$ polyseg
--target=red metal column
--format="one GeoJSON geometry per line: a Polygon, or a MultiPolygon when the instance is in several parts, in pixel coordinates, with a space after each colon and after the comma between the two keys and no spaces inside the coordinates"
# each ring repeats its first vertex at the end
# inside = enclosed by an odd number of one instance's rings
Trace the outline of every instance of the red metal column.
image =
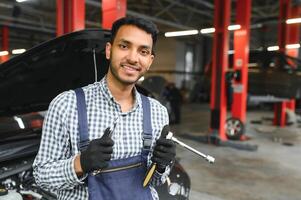
{"type": "Polygon", "coordinates": [[[235,80],[233,85],[234,89],[233,103],[232,110],[232,117],[239,118],[244,124],[246,120],[246,110],[248,79],[248,71],[249,49],[250,22],[251,10],[251,0],[237,0],[236,4],[236,24],[241,25],[241,29],[234,31],[234,71],[240,74],[240,80],[235,80]]]}
{"type": "MultiPolygon", "coordinates": [[[[289,18],[290,14],[290,10],[291,0],[280,0],[280,6],[279,4],[280,13],[279,11],[278,34],[278,41],[279,51],[285,53],[285,48],[288,41],[289,30],[288,29],[286,24],[286,20],[289,18]]],[[[286,106],[286,102],[282,102],[280,103],[276,103],[274,107],[274,125],[278,125],[282,127],[284,127],[286,123],[286,115],[285,111],[287,107],[286,106]]]]}
{"type": "MultiPolygon", "coordinates": [[[[4,51],[8,51],[9,49],[9,31],[7,26],[3,26],[2,29],[2,49],[0,50],[4,51]]],[[[3,55],[5,56],[1,56],[1,61],[2,63],[8,60],[9,58],[9,56],[7,55],[3,55]]]]}
{"type": "Polygon", "coordinates": [[[104,29],[108,29],[110,30],[114,21],[115,21],[118,19],[126,16],[127,2],[126,0],[102,0],[102,28],[104,29]]]}
{"type": "MultiPolygon", "coordinates": [[[[295,44],[299,43],[300,29],[300,25],[298,22],[297,24],[293,24],[287,25],[288,31],[289,29],[288,44],[295,44]]],[[[296,18],[300,17],[301,13],[301,6],[295,6],[291,8],[290,17],[288,18],[296,18]]],[[[287,55],[298,58],[299,53],[299,49],[287,49],[286,51],[287,55]]],[[[293,110],[291,111],[295,111],[296,104],[295,99],[293,99],[286,103],[287,108],[293,110]]]]}
{"type": "Polygon", "coordinates": [[[228,66],[228,60],[229,38],[229,34],[227,28],[230,22],[231,0],[215,0],[214,21],[214,25],[215,29],[213,45],[212,60],[212,67],[211,90],[211,100],[210,104],[211,110],[211,122],[210,127],[213,134],[217,134],[221,140],[227,140],[225,133],[226,109],[225,76],[226,71],[228,66]]]}
{"type": "Polygon", "coordinates": [[[57,16],[56,20],[57,26],[57,36],[67,33],[83,29],[85,28],[85,0],[57,0],[57,16]]]}

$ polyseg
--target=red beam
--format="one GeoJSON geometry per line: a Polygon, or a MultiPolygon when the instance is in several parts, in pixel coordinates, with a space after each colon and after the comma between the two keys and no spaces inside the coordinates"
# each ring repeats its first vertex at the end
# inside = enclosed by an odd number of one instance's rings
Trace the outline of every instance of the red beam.
{"type": "MultiPolygon", "coordinates": [[[[8,51],[9,49],[9,31],[7,26],[3,26],[2,29],[2,51],[8,51]]],[[[2,63],[8,60],[9,58],[9,56],[7,55],[3,55],[5,56],[1,56],[1,61],[2,63]]]]}
{"type": "MultiPolygon", "coordinates": [[[[286,53],[286,44],[288,44],[289,34],[289,30],[286,21],[290,16],[291,6],[291,0],[280,0],[279,10],[280,8],[278,23],[278,41],[279,51],[283,53],[286,53]]],[[[282,102],[280,103],[276,103],[274,107],[274,125],[278,125],[282,127],[286,126],[286,116],[285,112],[287,108],[287,104],[286,102],[282,102]]],[[[293,102],[292,105],[294,104],[293,102]]]]}
{"type": "Polygon", "coordinates": [[[286,102],[279,102],[281,103],[276,103],[274,106],[274,119],[273,121],[274,125],[278,125],[282,127],[284,127],[286,123],[286,115],[285,111],[286,107],[286,102]]]}
{"type": "Polygon", "coordinates": [[[229,37],[227,28],[230,22],[231,0],[215,0],[214,21],[214,25],[215,29],[213,45],[212,60],[212,67],[211,90],[211,100],[210,104],[211,110],[211,122],[210,127],[213,134],[218,133],[220,140],[227,140],[225,133],[226,109],[225,76],[227,70],[228,64],[229,37]]]}
{"type": "Polygon", "coordinates": [[[280,0],[280,2],[279,9],[280,9],[278,21],[278,41],[279,51],[285,53],[285,47],[287,43],[288,39],[288,35],[289,35],[287,26],[286,21],[289,18],[290,14],[290,10],[291,0],[280,0]]]}
{"type": "MultiPolygon", "coordinates": [[[[293,24],[287,25],[287,27],[289,31],[288,44],[297,44],[301,41],[299,40],[300,34],[300,25],[298,22],[297,24],[293,24]]],[[[297,18],[301,16],[301,6],[296,6],[292,7],[289,18],[297,18]]],[[[298,58],[299,54],[299,49],[287,49],[286,51],[287,55],[298,58]]],[[[296,102],[295,99],[293,99],[286,103],[286,106],[287,108],[293,110],[291,111],[295,111],[296,106],[296,102]]],[[[296,65],[295,67],[297,67],[296,65]]]]}
{"type": "Polygon", "coordinates": [[[84,29],[85,27],[85,0],[57,0],[57,16],[56,20],[57,26],[57,36],[59,36],[63,34],[75,31],[84,29]]]}
{"type": "Polygon", "coordinates": [[[115,21],[118,19],[126,16],[127,5],[127,1],[125,0],[102,0],[102,28],[104,29],[108,29],[110,30],[114,21],[115,21]]]}
{"type": "Polygon", "coordinates": [[[248,79],[248,72],[249,50],[250,23],[251,9],[251,0],[237,0],[236,5],[236,24],[241,25],[241,29],[235,31],[234,34],[234,65],[233,67],[234,71],[239,73],[241,78],[238,80],[234,81],[233,88],[234,86],[234,91],[232,109],[232,117],[239,118],[244,124],[246,120],[246,110],[248,79]]]}

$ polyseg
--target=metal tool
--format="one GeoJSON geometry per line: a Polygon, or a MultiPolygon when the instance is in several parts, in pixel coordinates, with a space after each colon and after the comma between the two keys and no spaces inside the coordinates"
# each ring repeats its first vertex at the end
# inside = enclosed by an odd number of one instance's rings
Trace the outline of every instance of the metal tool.
{"type": "MultiPolygon", "coordinates": [[[[108,137],[112,137],[112,135],[116,127],[117,123],[119,119],[119,115],[114,121],[112,126],[110,128],[109,132],[108,137]]],[[[101,174],[102,169],[97,169],[99,170],[94,170],[92,173],[93,176],[95,176],[99,174],[100,172],[101,174]]]]}
{"type": "Polygon", "coordinates": [[[208,162],[212,164],[213,162],[214,164],[215,158],[209,155],[206,155],[184,143],[178,140],[177,138],[173,137],[173,133],[171,132],[169,132],[167,136],[167,138],[169,138],[177,144],[178,144],[183,147],[196,154],[203,158],[205,158],[208,162]]]}
{"type": "MultiPolygon", "coordinates": [[[[149,185],[150,182],[152,178],[156,168],[157,168],[157,163],[152,163],[150,167],[147,172],[143,182],[143,187],[147,187],[145,186],[149,185]]],[[[166,139],[171,139],[172,134],[171,137],[169,134],[171,132],[165,131],[168,132],[167,136],[166,134],[166,139]]],[[[169,127],[167,126],[164,127],[162,132],[165,132],[164,129],[168,129],[169,131],[169,127]]],[[[161,136],[162,138],[162,135],[161,136]]]]}
{"type": "MultiPolygon", "coordinates": [[[[200,152],[184,143],[178,140],[177,138],[173,137],[173,133],[169,131],[166,137],[166,139],[170,139],[181,146],[204,158],[210,163],[214,163],[215,159],[215,158],[209,155],[206,155],[200,152]]],[[[147,172],[143,182],[143,187],[146,187],[150,182],[152,178],[154,173],[157,166],[157,164],[156,163],[152,163],[152,164],[148,171],[147,172]]]]}

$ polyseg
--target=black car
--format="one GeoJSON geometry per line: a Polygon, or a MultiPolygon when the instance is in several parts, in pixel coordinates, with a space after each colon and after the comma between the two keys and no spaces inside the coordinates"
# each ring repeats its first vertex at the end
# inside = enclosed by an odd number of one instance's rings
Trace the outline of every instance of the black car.
{"type": "MultiPolygon", "coordinates": [[[[105,58],[104,49],[106,43],[110,38],[110,32],[97,29],[90,29],[71,33],[51,40],[33,48],[20,55],[15,57],[0,65],[0,139],[0,199],[12,199],[16,200],[27,199],[37,199],[52,200],[57,198],[53,191],[46,191],[38,187],[35,182],[32,173],[32,164],[39,147],[44,116],[50,102],[55,96],[64,91],[81,87],[100,80],[106,73],[108,69],[108,62],[105,58]]],[[[188,199],[190,188],[190,180],[188,175],[177,160],[166,184],[158,188],[160,199],[177,199],[181,200],[188,199]]],[[[148,91],[141,87],[137,86],[139,91],[147,95],[150,95],[148,91]]]]}
{"type": "Polygon", "coordinates": [[[273,51],[251,51],[250,53],[248,73],[248,93],[251,95],[270,95],[279,98],[285,98],[287,99],[294,98],[301,99],[301,73],[300,69],[301,65],[301,61],[298,59],[287,55],[281,52],[273,51]]]}
{"type": "MultiPolygon", "coordinates": [[[[249,52],[248,71],[248,100],[261,102],[280,102],[294,98],[297,99],[301,99],[301,60],[297,58],[289,56],[281,52],[275,51],[265,51],[253,50],[249,52]]],[[[212,64],[208,64],[204,73],[199,79],[193,90],[193,101],[209,101],[211,80],[211,72],[212,64]]],[[[233,68],[233,53],[229,57],[229,68],[225,75],[226,76],[227,98],[232,99],[231,95],[232,95],[235,88],[229,89],[232,85],[233,80],[235,79],[239,80],[241,77],[240,70],[234,71],[233,68]]]]}

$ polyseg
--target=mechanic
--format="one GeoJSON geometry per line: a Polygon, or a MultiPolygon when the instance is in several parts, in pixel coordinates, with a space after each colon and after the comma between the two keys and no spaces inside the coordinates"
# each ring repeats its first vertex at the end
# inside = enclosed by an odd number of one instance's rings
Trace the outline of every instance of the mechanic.
{"type": "Polygon", "coordinates": [[[115,200],[124,199],[138,200],[153,199],[159,199],[154,186],[164,183],[171,169],[175,156],[175,145],[172,141],[159,136],[164,132],[163,127],[169,124],[167,109],[154,99],[146,97],[149,101],[152,131],[148,154],[142,159],[144,164],[121,167],[114,169],[110,168],[112,162],[124,164],[131,160],[140,159],[144,148],[142,95],[138,93],[135,84],[149,69],[154,59],[154,48],[157,38],[158,31],[156,25],[149,21],[139,18],[125,17],[114,22],[111,32],[111,40],[107,43],[105,48],[106,58],[110,60],[109,70],[105,77],[99,82],[83,87],[85,97],[89,143],[82,150],[78,145],[80,139],[76,93],[72,90],[60,94],[50,103],[48,111],[44,121],[40,148],[33,165],[35,180],[40,187],[56,192],[59,200],[81,199],[96,199],[100,200],[105,199],[115,200]],[[156,163],[157,167],[149,185],[143,189],[142,184],[147,169],[152,163],[156,163]],[[89,177],[96,177],[99,185],[90,184],[89,177]],[[107,134],[114,128],[113,134],[107,134]],[[101,173],[95,175],[96,170],[101,173]],[[133,171],[138,175],[133,176],[133,171]]]}

